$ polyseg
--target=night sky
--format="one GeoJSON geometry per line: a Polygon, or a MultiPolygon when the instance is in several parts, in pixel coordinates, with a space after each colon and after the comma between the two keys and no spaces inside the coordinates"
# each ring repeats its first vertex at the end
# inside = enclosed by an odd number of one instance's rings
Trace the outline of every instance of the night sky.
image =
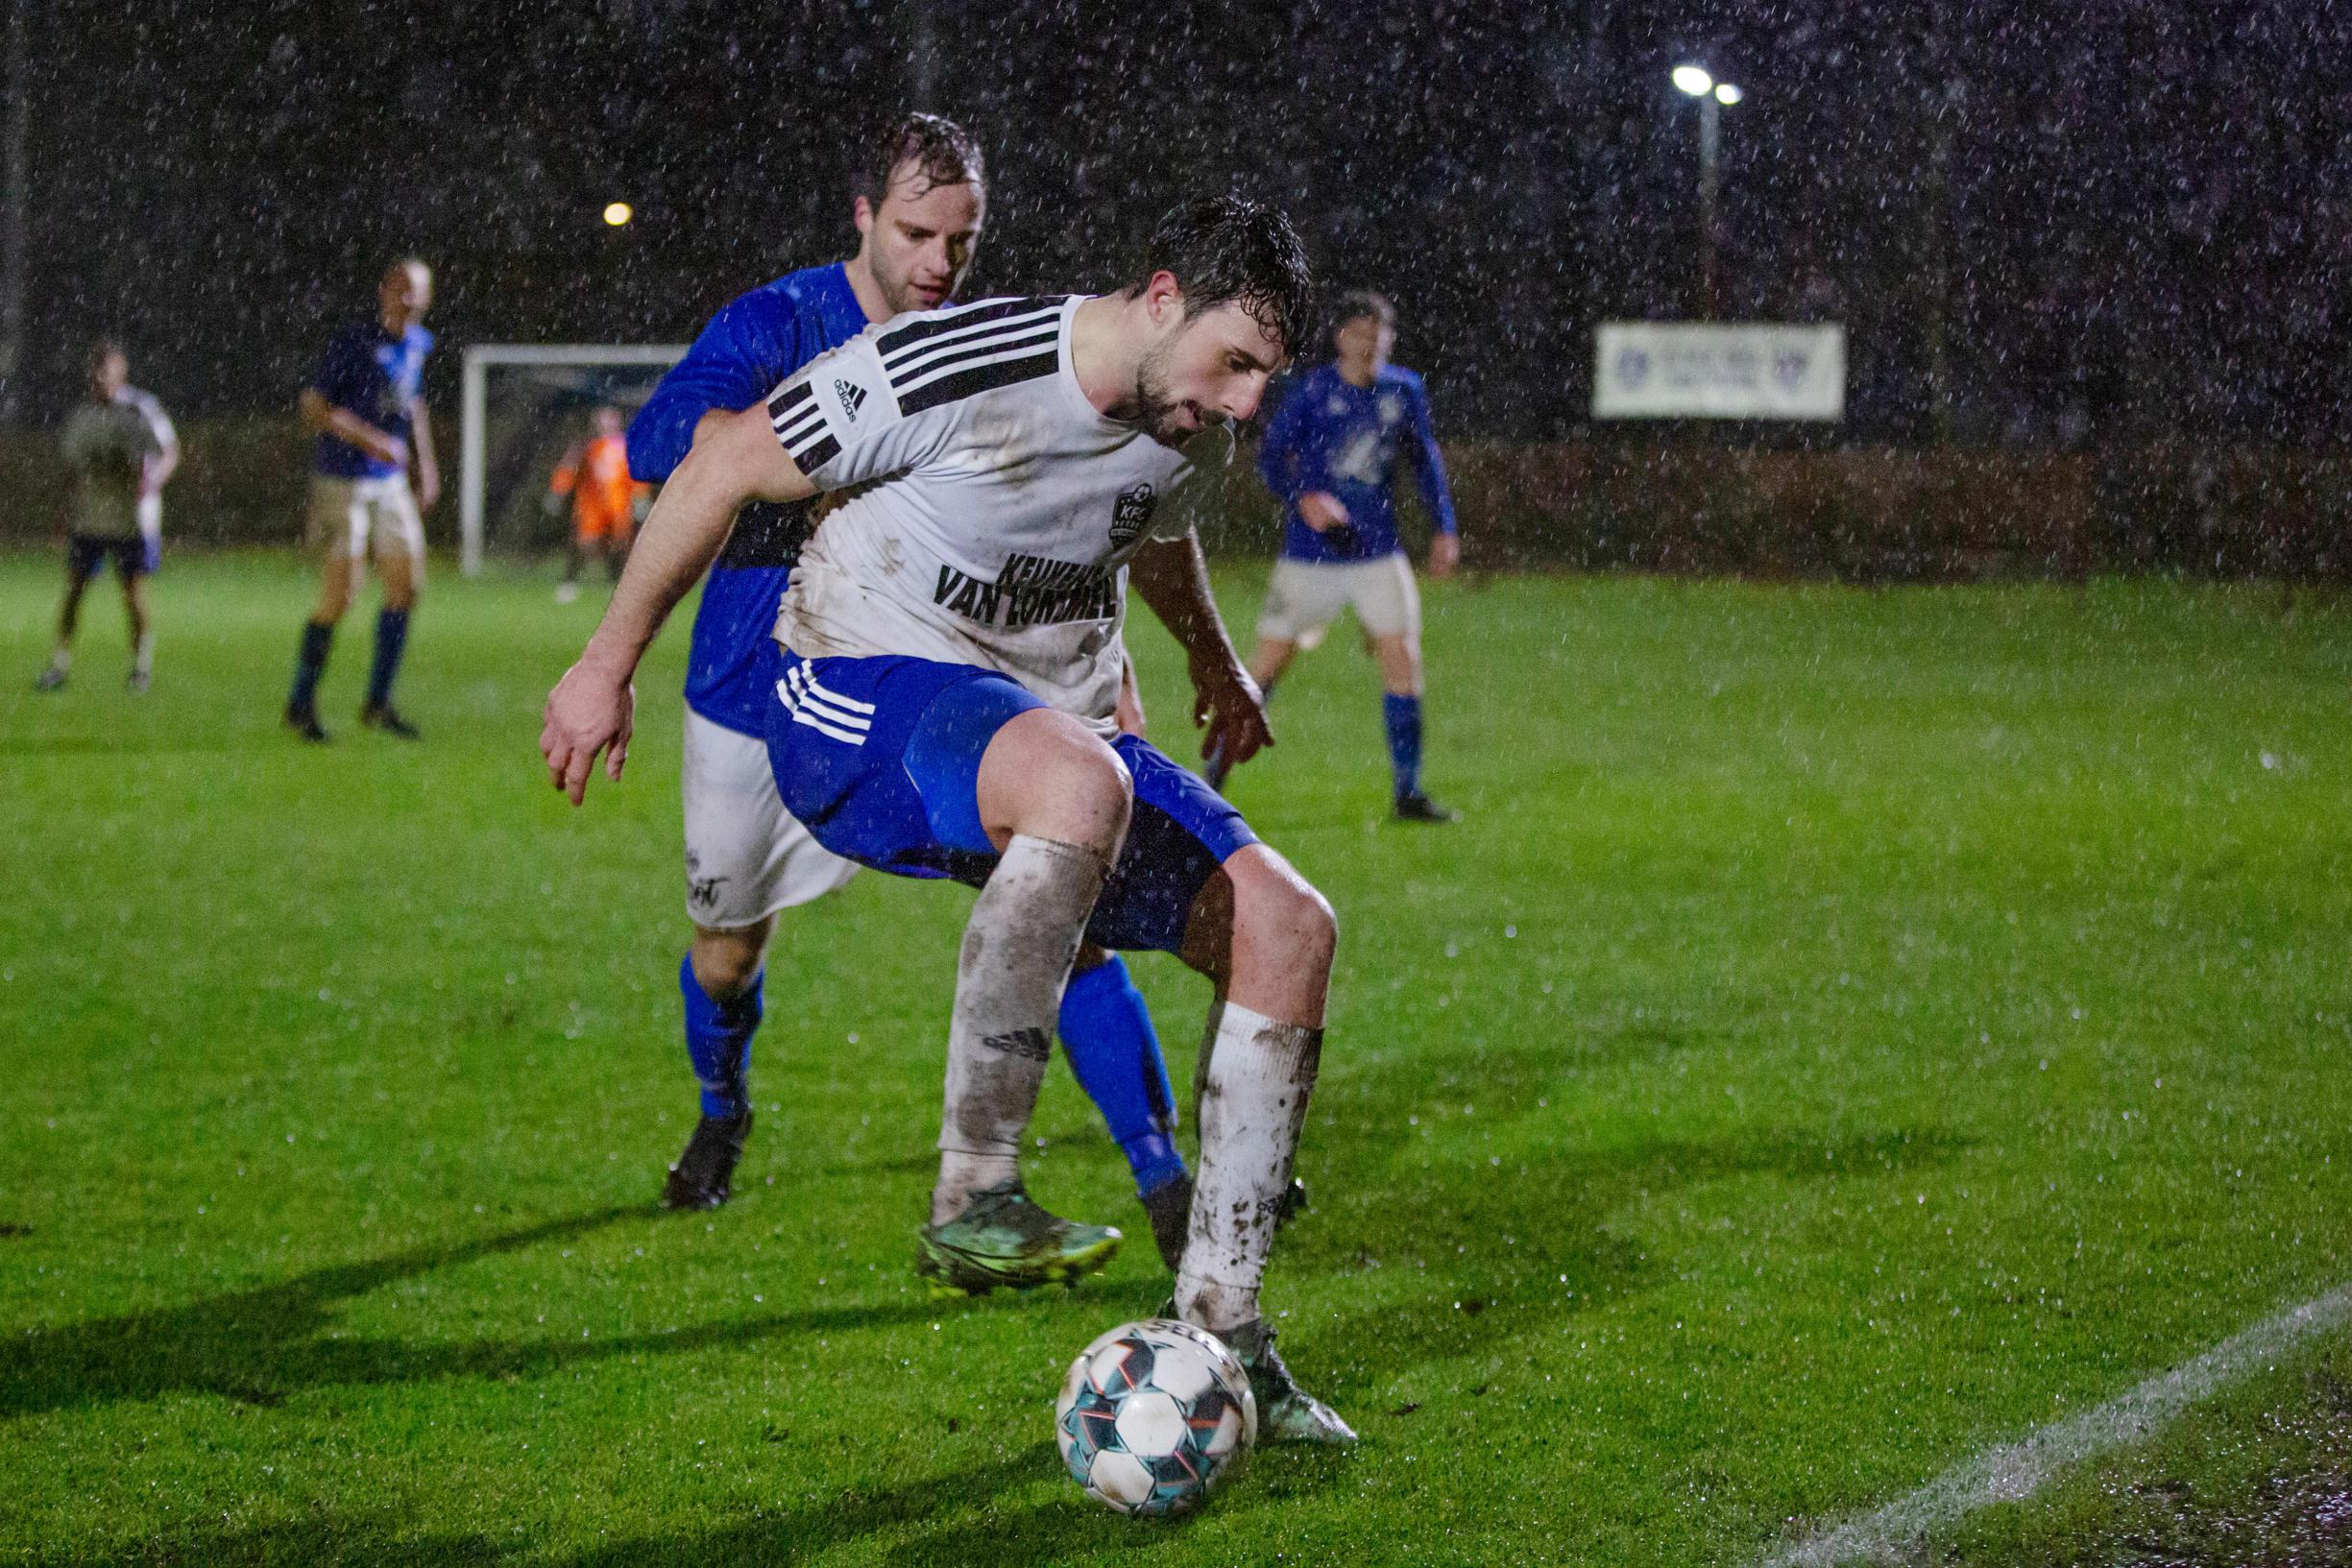
{"type": "MultiPolygon", "coordinates": [[[[1667,84],[1671,65],[1695,59],[1748,91],[1724,116],[1725,314],[1846,321],[1854,338],[1848,439],[2058,445],[2167,436],[2237,441],[2333,439],[2352,326],[2342,302],[2352,258],[2352,12],[2320,3],[1588,4],[1000,5],[933,0],[933,103],[975,129],[992,157],[992,216],[976,284],[982,291],[1106,287],[1118,281],[1153,217],[1188,191],[1237,186],[1286,205],[1330,282],[1387,288],[1404,312],[1398,358],[1426,372],[1447,434],[1554,435],[1582,427],[1593,322],[1686,314],[1697,277],[1696,109],[1667,84]]],[[[859,135],[915,93],[915,8],[907,0],[794,5],[661,0],[435,6],[390,0],[65,1],[30,11],[34,86],[25,406],[44,419],[71,398],[82,344],[107,327],[128,336],[137,377],[185,416],[285,410],[334,320],[362,310],[384,257],[414,248],[438,266],[440,341],[681,341],[730,296],[850,249],[844,167],[859,135]],[[616,232],[598,215],[617,198],[642,215],[616,232]]],[[[443,353],[433,388],[450,409],[456,354],[443,353]]]]}

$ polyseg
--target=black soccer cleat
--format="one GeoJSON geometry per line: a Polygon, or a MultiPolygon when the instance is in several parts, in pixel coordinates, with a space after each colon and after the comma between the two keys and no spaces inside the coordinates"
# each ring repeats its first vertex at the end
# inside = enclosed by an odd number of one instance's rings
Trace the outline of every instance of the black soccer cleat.
{"type": "Polygon", "coordinates": [[[1440,806],[1422,791],[1415,790],[1396,796],[1394,805],[1394,818],[1400,822],[1435,824],[1451,823],[1460,820],[1460,812],[1440,806]]]}
{"type": "Polygon", "coordinates": [[[680,1211],[713,1210],[726,1203],[731,1195],[732,1175],[743,1150],[754,1118],[749,1108],[733,1117],[702,1116],[678,1161],[669,1168],[662,1200],[665,1208],[680,1211]]]}
{"type": "Polygon", "coordinates": [[[67,671],[53,664],[44,668],[34,683],[34,689],[38,692],[55,692],[62,689],[67,683],[67,671]]]}
{"type": "Polygon", "coordinates": [[[320,723],[315,707],[291,705],[285,710],[283,720],[286,727],[294,732],[303,741],[315,744],[326,744],[330,738],[320,723]]]}
{"type": "Polygon", "coordinates": [[[361,710],[360,720],[363,727],[379,730],[395,737],[412,741],[421,739],[421,732],[393,707],[388,703],[368,705],[361,710]]]}
{"type": "Polygon", "coordinates": [[[1174,1273],[1179,1266],[1188,1237],[1194,1183],[1189,1172],[1181,1172],[1157,1186],[1140,1197],[1155,1245],[1167,1267],[1174,1273]]]}

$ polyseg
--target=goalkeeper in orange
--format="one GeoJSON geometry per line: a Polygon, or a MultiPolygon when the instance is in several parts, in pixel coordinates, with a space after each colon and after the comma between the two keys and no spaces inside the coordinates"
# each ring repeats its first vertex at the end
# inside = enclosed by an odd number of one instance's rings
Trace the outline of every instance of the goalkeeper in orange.
{"type": "Polygon", "coordinates": [[[572,527],[564,580],[555,592],[559,603],[576,600],[583,559],[592,555],[602,559],[612,581],[619,578],[636,525],[647,505],[651,487],[635,481],[628,469],[624,418],[618,407],[599,406],[594,414],[594,435],[569,449],[551,476],[544,507],[549,517],[560,517],[569,504],[572,527]]]}

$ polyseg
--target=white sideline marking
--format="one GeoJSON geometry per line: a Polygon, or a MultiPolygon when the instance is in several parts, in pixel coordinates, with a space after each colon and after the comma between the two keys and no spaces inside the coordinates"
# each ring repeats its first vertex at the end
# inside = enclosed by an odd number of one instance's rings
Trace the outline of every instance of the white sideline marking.
{"type": "Polygon", "coordinates": [[[2352,1319],[2352,1284],[2255,1324],[2191,1362],[2151,1378],[2099,1406],[1961,1464],[1896,1502],[1760,1558],[1758,1568],[1832,1568],[1851,1562],[1894,1563],[1910,1560],[1928,1537],[1986,1505],[2028,1499],[2061,1467],[2144,1438],[2177,1414],[2303,1341],[2352,1319]]]}

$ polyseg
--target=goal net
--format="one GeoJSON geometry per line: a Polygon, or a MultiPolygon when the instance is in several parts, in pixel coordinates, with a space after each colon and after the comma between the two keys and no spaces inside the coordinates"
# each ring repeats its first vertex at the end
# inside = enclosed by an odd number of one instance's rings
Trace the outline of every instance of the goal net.
{"type": "Polygon", "coordinates": [[[464,350],[459,492],[462,571],[478,573],[489,552],[524,557],[562,549],[568,521],[546,516],[541,500],[565,451],[591,433],[594,409],[611,404],[632,418],[666,371],[687,351],[683,345],[548,345],[489,344],[464,350]]]}

